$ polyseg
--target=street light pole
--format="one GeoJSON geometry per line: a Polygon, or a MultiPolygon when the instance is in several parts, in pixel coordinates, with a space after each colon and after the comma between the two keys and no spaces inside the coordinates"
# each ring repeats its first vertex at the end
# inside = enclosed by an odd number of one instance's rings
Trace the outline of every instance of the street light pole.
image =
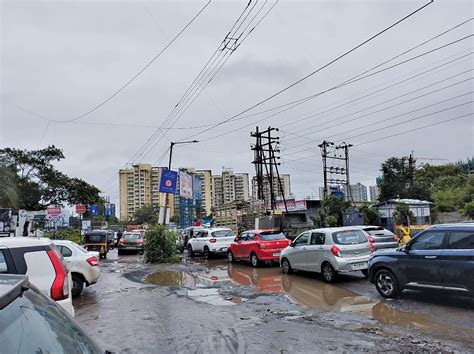
{"type": "MultiPolygon", "coordinates": [[[[200,141],[196,140],[191,140],[193,141],[187,141],[171,142],[170,145],[170,152],[169,157],[168,170],[171,170],[172,158],[173,148],[175,145],[186,144],[197,143],[200,141]]],[[[164,213],[163,224],[166,224],[167,215],[169,206],[169,197],[168,192],[166,195],[164,213]]]]}

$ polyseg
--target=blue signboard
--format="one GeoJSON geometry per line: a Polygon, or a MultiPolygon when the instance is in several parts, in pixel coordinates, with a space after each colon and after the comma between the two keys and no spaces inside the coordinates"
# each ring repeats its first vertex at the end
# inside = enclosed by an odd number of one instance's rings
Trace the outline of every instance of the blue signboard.
{"type": "Polygon", "coordinates": [[[112,214],[111,204],[109,203],[105,203],[104,209],[104,213],[106,217],[110,217],[112,214]]]}
{"type": "Polygon", "coordinates": [[[99,206],[95,204],[90,206],[90,215],[93,216],[98,216],[99,214],[99,206]]]}
{"type": "Polygon", "coordinates": [[[197,177],[193,177],[193,199],[196,200],[200,200],[202,199],[202,195],[201,180],[197,177]]]}
{"type": "Polygon", "coordinates": [[[114,217],[116,216],[115,204],[111,204],[111,216],[115,216],[114,217]]]}
{"type": "Polygon", "coordinates": [[[178,173],[175,171],[170,170],[166,169],[163,169],[161,175],[160,183],[160,187],[159,191],[163,193],[167,193],[174,194],[176,193],[177,179],[178,173]]]}

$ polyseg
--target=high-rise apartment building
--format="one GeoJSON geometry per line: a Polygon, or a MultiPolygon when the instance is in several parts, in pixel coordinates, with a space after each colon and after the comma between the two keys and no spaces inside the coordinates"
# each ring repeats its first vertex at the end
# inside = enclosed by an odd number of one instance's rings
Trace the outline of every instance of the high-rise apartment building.
{"type": "Polygon", "coordinates": [[[205,215],[210,215],[212,211],[212,186],[211,182],[212,178],[212,170],[196,170],[196,176],[201,180],[202,202],[202,207],[205,211],[205,215]]]}
{"type": "Polygon", "coordinates": [[[162,167],[153,167],[149,164],[135,164],[132,168],[119,170],[119,184],[120,216],[120,220],[127,221],[132,218],[136,210],[144,206],[152,206],[158,210],[159,207],[165,205],[165,194],[159,192],[159,189],[162,167]]]}
{"type": "Polygon", "coordinates": [[[354,185],[350,184],[350,190],[351,192],[349,197],[349,194],[346,186],[343,186],[343,190],[345,195],[348,199],[351,195],[353,201],[356,202],[366,202],[368,201],[367,192],[367,187],[360,183],[358,183],[354,185]]]}
{"type": "MultiPolygon", "coordinates": [[[[273,176],[273,187],[275,198],[280,198],[283,196],[287,197],[291,196],[291,191],[290,174],[280,174],[281,187],[277,176],[273,176]]],[[[269,178],[264,177],[263,184],[263,192],[265,201],[271,201],[271,193],[270,182],[269,178]]],[[[257,186],[258,186],[256,177],[254,176],[252,179],[252,196],[254,199],[258,199],[257,186]]]]}
{"type": "Polygon", "coordinates": [[[373,186],[369,186],[370,201],[373,202],[377,202],[379,197],[380,193],[379,189],[377,185],[373,186]]]}
{"type": "Polygon", "coordinates": [[[249,177],[247,173],[236,173],[231,169],[224,169],[220,175],[211,175],[210,180],[211,202],[212,207],[216,208],[222,205],[236,201],[249,201],[249,177]]]}

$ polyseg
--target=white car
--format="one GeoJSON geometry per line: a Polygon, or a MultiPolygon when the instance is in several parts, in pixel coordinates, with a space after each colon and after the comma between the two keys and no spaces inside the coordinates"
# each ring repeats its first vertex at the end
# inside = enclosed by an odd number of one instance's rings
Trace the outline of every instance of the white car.
{"type": "Polygon", "coordinates": [[[97,282],[100,276],[100,269],[98,260],[99,256],[99,252],[89,252],[74,242],[65,240],[53,240],[53,243],[64,258],[71,274],[72,280],[72,296],[74,297],[79,296],[83,289],[84,285],[87,287],[97,282]]]}
{"type": "Polygon", "coordinates": [[[45,238],[27,237],[6,237],[0,239],[0,273],[15,274],[24,274],[28,275],[30,282],[37,287],[40,291],[54,300],[73,316],[74,314],[71,291],[72,281],[71,274],[68,270],[64,260],[52,243],[50,239],[45,238]]]}
{"type": "Polygon", "coordinates": [[[193,234],[192,238],[189,239],[187,246],[188,251],[190,256],[194,256],[197,253],[203,254],[205,258],[209,258],[212,254],[226,254],[228,248],[234,241],[235,237],[233,231],[228,228],[211,228],[199,230],[193,234]]]}

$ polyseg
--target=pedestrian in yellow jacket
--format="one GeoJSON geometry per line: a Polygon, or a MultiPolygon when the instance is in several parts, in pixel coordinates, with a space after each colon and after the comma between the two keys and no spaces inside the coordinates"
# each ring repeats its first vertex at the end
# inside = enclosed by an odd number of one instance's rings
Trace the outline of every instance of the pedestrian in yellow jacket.
{"type": "Polygon", "coordinates": [[[409,242],[411,238],[410,233],[411,230],[407,223],[403,223],[401,227],[400,228],[400,232],[399,245],[402,246],[409,242]]]}

